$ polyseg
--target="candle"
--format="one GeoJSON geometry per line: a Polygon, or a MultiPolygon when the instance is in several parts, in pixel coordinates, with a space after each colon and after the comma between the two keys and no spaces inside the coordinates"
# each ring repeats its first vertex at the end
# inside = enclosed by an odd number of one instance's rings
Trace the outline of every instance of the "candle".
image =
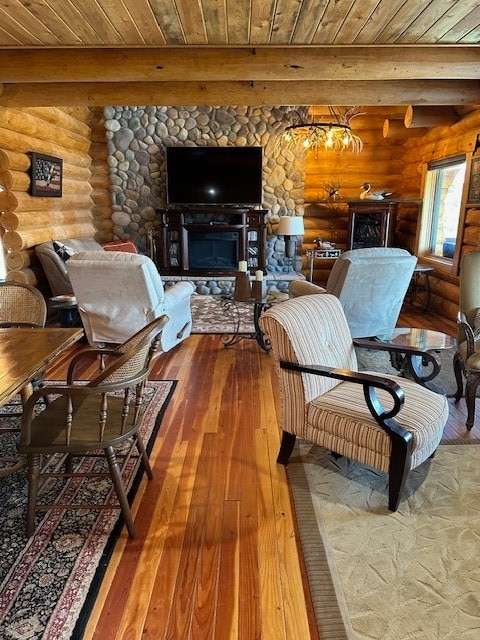
{"type": "Polygon", "coordinates": [[[255,279],[258,281],[262,281],[263,279],[263,271],[259,270],[258,269],[255,273],[255,279]]]}
{"type": "Polygon", "coordinates": [[[243,272],[247,272],[247,261],[242,260],[239,262],[238,269],[239,271],[243,272]]]}

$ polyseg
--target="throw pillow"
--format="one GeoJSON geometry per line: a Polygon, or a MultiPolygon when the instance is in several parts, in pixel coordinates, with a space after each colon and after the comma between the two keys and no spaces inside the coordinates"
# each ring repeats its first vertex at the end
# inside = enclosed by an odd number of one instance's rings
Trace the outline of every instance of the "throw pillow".
{"type": "Polygon", "coordinates": [[[69,247],[63,243],[58,241],[53,241],[53,247],[57,255],[65,262],[72,256],[76,253],[71,247],[69,247]]]}

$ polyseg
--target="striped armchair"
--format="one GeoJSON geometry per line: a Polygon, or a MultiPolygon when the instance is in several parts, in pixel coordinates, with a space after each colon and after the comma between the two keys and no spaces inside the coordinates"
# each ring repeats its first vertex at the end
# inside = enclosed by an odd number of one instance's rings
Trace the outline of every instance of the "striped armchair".
{"type": "Polygon", "coordinates": [[[280,387],[282,441],[277,461],[286,465],[293,450],[296,436],[327,448],[337,455],[361,462],[389,475],[389,509],[395,511],[398,507],[409,471],[433,456],[441,438],[448,415],[448,406],[446,398],[429,390],[413,381],[395,376],[358,371],[355,349],[341,303],[335,296],[327,293],[294,298],[274,306],[261,316],[260,325],[271,341],[273,354],[277,363],[280,387]]]}

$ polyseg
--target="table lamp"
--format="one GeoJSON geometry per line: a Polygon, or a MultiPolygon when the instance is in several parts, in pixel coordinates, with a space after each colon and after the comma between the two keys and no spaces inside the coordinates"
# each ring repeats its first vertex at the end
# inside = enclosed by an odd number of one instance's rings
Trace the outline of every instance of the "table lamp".
{"type": "Polygon", "coordinates": [[[300,235],[304,235],[304,224],[303,217],[299,216],[283,216],[280,217],[278,226],[276,231],[277,235],[283,235],[285,239],[285,253],[287,258],[291,258],[295,257],[296,251],[296,236],[300,235]]]}

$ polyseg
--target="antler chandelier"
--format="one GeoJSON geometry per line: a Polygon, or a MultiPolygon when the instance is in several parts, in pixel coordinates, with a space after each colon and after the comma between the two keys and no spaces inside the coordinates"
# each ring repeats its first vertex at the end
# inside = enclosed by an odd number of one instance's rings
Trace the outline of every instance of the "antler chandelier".
{"type": "Polygon", "coordinates": [[[328,120],[317,121],[314,109],[310,121],[306,120],[300,110],[290,112],[293,121],[291,125],[287,126],[278,141],[283,145],[297,153],[303,153],[313,149],[317,155],[319,151],[345,151],[360,152],[363,147],[363,143],[359,136],[352,132],[350,123],[353,118],[361,114],[356,107],[351,107],[342,112],[329,105],[328,109],[329,115],[328,120]]]}

